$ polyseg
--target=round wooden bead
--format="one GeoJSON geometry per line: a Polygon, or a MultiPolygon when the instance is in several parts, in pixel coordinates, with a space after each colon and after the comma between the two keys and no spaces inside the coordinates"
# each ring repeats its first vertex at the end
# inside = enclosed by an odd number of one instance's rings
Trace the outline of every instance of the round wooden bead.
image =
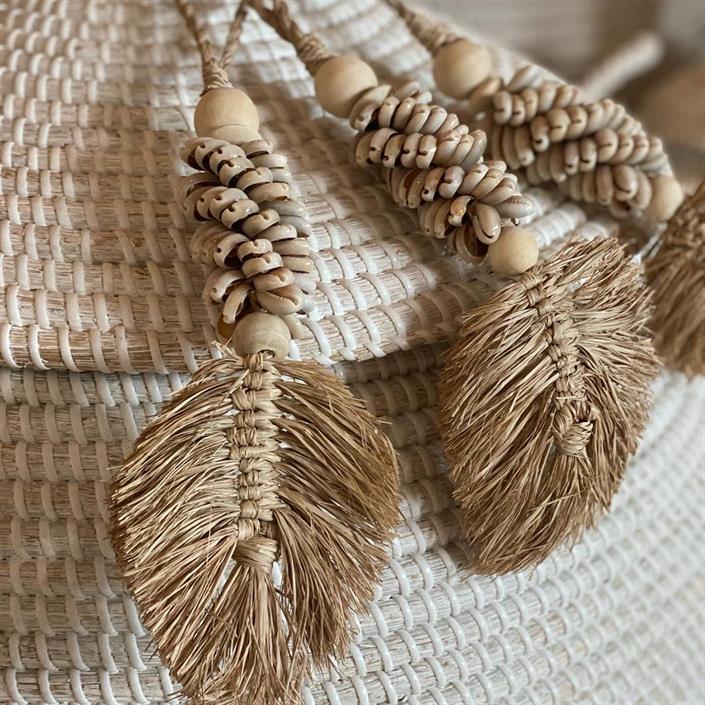
{"type": "Polygon", "coordinates": [[[684,195],[681,187],[679,183],[674,177],[666,175],[656,175],[651,180],[652,191],[653,191],[651,200],[644,212],[655,221],[665,221],[671,218],[683,201],[684,195]]]}
{"type": "Polygon", "coordinates": [[[228,125],[212,130],[210,137],[227,141],[234,145],[243,145],[249,142],[253,142],[261,139],[260,133],[253,129],[242,125],[228,125]]]}
{"type": "Polygon", "coordinates": [[[433,73],[434,79],[440,91],[453,98],[460,99],[469,95],[472,90],[488,78],[492,67],[492,60],[490,54],[485,48],[465,39],[458,39],[443,46],[435,53],[433,61],[433,73]]]}
{"type": "Polygon", "coordinates": [[[271,352],[277,358],[285,358],[289,351],[291,340],[291,333],[286,323],[278,316],[262,312],[255,312],[249,314],[237,323],[232,339],[232,343],[236,353],[241,356],[266,352],[271,352]]]}
{"type": "Polygon", "coordinates": [[[506,275],[519,275],[532,267],[538,262],[538,245],[532,231],[519,227],[511,227],[503,230],[498,240],[489,246],[487,257],[490,268],[499,274],[506,275]]]}
{"type": "Polygon", "coordinates": [[[197,136],[217,137],[214,132],[220,128],[235,125],[243,126],[257,132],[259,128],[259,119],[256,107],[250,98],[242,91],[232,87],[227,88],[217,88],[207,91],[199,100],[194,113],[194,125],[197,136]]]}
{"type": "Polygon", "coordinates": [[[339,117],[348,117],[358,97],[365,91],[377,86],[377,78],[371,67],[363,61],[353,56],[334,56],[326,61],[316,73],[314,81],[316,96],[321,106],[328,112],[339,117]]]}

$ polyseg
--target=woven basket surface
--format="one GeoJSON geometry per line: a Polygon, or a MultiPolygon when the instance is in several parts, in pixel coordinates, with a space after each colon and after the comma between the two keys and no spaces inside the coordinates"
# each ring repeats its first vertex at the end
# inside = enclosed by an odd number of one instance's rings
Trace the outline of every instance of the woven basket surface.
{"type": "MultiPolygon", "coordinates": [[[[122,588],[109,541],[106,497],[110,476],[150,416],[209,352],[215,312],[200,301],[205,272],[189,260],[190,228],[173,200],[178,147],[188,130],[201,85],[196,50],[170,0],[0,0],[0,287],[0,603],[0,704],[104,705],[165,702],[176,687],[158,661],[134,605],[122,588]]],[[[594,703],[698,703],[705,700],[705,578],[703,544],[705,382],[665,375],[656,382],[657,409],[611,514],[572,551],[560,551],[534,571],[496,578],[478,577],[465,567],[470,548],[462,538],[435,426],[436,378],[444,344],[456,331],[458,317],[494,287],[483,269],[464,266],[419,232],[413,216],[393,206],[378,177],[351,164],[348,127],[324,115],[312,99],[312,82],[290,48],[254,18],[248,21],[232,73],[258,104],[265,133],[290,160],[296,189],[309,210],[319,283],[307,332],[293,354],[330,364],[389,426],[401,463],[403,520],[390,550],[389,567],[345,663],[317,676],[303,691],[306,705],[594,703]]],[[[429,58],[391,11],[377,0],[291,3],[301,21],[320,32],[333,49],[358,51],[383,76],[429,79],[429,58]]],[[[547,248],[576,233],[586,237],[615,230],[611,219],[587,214],[552,190],[526,189],[538,207],[533,227],[547,248]]],[[[222,38],[234,4],[205,0],[197,5],[216,36],[222,38]]],[[[520,64],[512,55],[497,50],[496,65],[506,77],[520,64]]]]}

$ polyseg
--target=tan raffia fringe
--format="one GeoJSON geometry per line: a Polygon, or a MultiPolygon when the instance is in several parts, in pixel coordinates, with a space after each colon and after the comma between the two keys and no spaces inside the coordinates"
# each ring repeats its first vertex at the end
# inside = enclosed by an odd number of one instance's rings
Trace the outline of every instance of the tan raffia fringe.
{"type": "Polygon", "coordinates": [[[599,239],[591,242],[573,243],[470,312],[462,325],[461,336],[447,354],[440,384],[439,420],[457,500],[462,508],[467,535],[477,546],[477,570],[492,574],[523,568],[539,562],[565,540],[573,541],[608,507],[619,485],[627,461],[643,431],[650,406],[649,384],[658,369],[647,327],[649,312],[648,297],[637,269],[614,239],[599,239]]]}
{"type": "MultiPolygon", "coordinates": [[[[191,243],[194,259],[213,265],[206,295],[221,305],[234,349],[220,348],[221,358],[205,363],[141,434],[123,467],[117,471],[111,491],[112,539],[120,568],[160,654],[192,704],[289,705],[298,700],[303,678],[345,652],[356,613],[365,609],[384,566],[385,549],[398,520],[396,456],[374,418],[337,378],[318,363],[285,361],[292,335],[286,320],[304,307],[303,290],[313,289],[307,238],[310,228],[304,207],[289,197],[287,162],[252,130],[237,144],[204,136],[188,143],[183,156],[197,172],[180,180],[183,205],[189,215],[204,222],[191,243]]],[[[188,4],[178,2],[202,53],[205,89],[224,88],[225,67],[217,58],[188,4]]],[[[221,62],[228,61],[241,25],[239,8],[221,62]]]]}
{"type": "Polygon", "coordinates": [[[414,10],[400,0],[386,0],[387,4],[396,10],[407,25],[409,29],[419,41],[431,54],[435,54],[441,47],[456,40],[460,37],[448,27],[433,20],[427,16],[414,10]]]}
{"type": "Polygon", "coordinates": [[[705,374],[705,180],[691,197],[686,199],[671,219],[659,243],[658,248],[646,264],[647,281],[654,291],[655,309],[651,324],[656,335],[657,350],[669,366],[682,371],[688,375],[705,374]]]}
{"type": "MultiPolygon", "coordinates": [[[[628,457],[634,452],[648,414],[649,382],[658,367],[646,324],[648,307],[636,264],[627,261],[615,240],[570,245],[545,264],[529,269],[516,284],[505,289],[469,315],[446,362],[440,393],[441,431],[468,537],[479,546],[478,569],[488,573],[513,571],[541,561],[562,541],[576,538],[612,500],[628,457]],[[635,374],[624,366],[638,364],[635,374]]],[[[394,91],[388,86],[374,86],[360,96],[350,112],[350,124],[362,133],[356,144],[357,163],[387,164],[396,175],[387,180],[396,201],[419,210],[421,227],[437,237],[450,236],[449,225],[457,229],[450,246],[471,259],[482,259],[483,249],[472,243],[490,244],[502,228],[499,209],[507,207],[506,216],[529,215],[511,209],[524,206],[516,193],[516,178],[505,173],[506,164],[483,163],[484,135],[459,124],[458,116],[429,105],[425,96],[414,83],[394,91]],[[467,221],[468,211],[482,195],[491,211],[497,205],[497,218],[483,210],[467,221]],[[409,135],[418,131],[418,144],[405,145],[409,135]],[[447,135],[459,137],[457,144],[447,140],[447,135]],[[427,119],[435,129],[424,127],[427,119]]],[[[281,35],[289,39],[291,18],[281,19],[278,0],[269,16],[281,35]]]]}
{"type": "Polygon", "coordinates": [[[260,354],[241,361],[226,351],[224,357],[204,364],[185,388],[175,395],[141,437],[114,481],[112,500],[113,540],[122,572],[162,657],[194,703],[287,704],[297,701],[299,684],[310,668],[308,653],[320,667],[346,647],[352,614],[366,607],[385,561],[384,543],[390,539],[398,518],[395,461],[387,438],[376,428],[376,421],[333,374],[310,362],[274,361],[260,354]],[[281,584],[276,584],[271,568],[280,560],[281,584]]]}

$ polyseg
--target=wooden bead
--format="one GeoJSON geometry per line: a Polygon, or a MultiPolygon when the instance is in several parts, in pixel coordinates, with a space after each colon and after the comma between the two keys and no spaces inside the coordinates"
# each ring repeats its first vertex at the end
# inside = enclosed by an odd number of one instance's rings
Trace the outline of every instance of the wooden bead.
{"type": "Polygon", "coordinates": [[[498,274],[507,275],[519,275],[532,267],[538,262],[538,245],[532,231],[519,227],[511,227],[503,230],[497,242],[489,246],[487,258],[490,268],[498,274]]]}
{"type": "Polygon", "coordinates": [[[194,125],[197,136],[216,137],[215,131],[221,128],[234,125],[246,127],[256,132],[259,128],[259,119],[256,108],[249,96],[239,89],[231,88],[217,88],[207,91],[199,100],[194,113],[194,125]]]}
{"type": "Polygon", "coordinates": [[[665,221],[670,219],[681,204],[683,200],[684,196],[682,189],[678,181],[674,177],[666,175],[656,175],[651,180],[651,185],[653,191],[651,201],[645,210],[646,214],[655,221],[665,221]]]}
{"type": "Polygon", "coordinates": [[[328,112],[339,117],[348,117],[352,108],[360,95],[364,92],[378,85],[377,78],[371,67],[363,61],[353,56],[334,56],[326,61],[316,73],[314,81],[316,96],[321,106],[328,112]]]}
{"type": "Polygon", "coordinates": [[[259,132],[249,127],[241,125],[229,125],[212,130],[211,137],[218,139],[225,140],[233,145],[243,145],[249,142],[253,142],[262,139],[259,132]]]}
{"type": "Polygon", "coordinates": [[[289,351],[291,340],[291,333],[286,323],[278,316],[262,312],[255,312],[249,314],[237,323],[232,339],[233,346],[237,354],[241,356],[263,352],[272,352],[276,358],[285,358],[289,351]]]}
{"type": "Polygon", "coordinates": [[[440,91],[453,98],[460,99],[468,96],[470,92],[488,78],[492,67],[492,60],[488,51],[483,47],[464,39],[459,39],[441,47],[434,55],[433,66],[433,73],[434,79],[440,91]]]}

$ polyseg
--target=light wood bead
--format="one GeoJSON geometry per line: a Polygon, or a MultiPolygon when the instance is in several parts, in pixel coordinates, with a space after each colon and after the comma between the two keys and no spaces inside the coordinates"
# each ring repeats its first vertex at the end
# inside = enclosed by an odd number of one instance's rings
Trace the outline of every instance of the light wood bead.
{"type": "Polygon", "coordinates": [[[525,228],[517,227],[511,227],[503,230],[497,242],[490,245],[488,251],[487,258],[490,268],[495,272],[502,275],[519,275],[532,267],[538,262],[538,245],[533,232],[525,228]]]}
{"type": "Polygon", "coordinates": [[[277,358],[285,358],[289,351],[292,336],[288,326],[279,316],[261,312],[255,312],[249,314],[236,324],[232,339],[232,343],[236,353],[241,356],[263,352],[271,352],[277,358]]]}
{"type": "Polygon", "coordinates": [[[321,106],[328,112],[339,117],[348,117],[356,101],[362,93],[378,85],[376,74],[367,63],[353,56],[334,56],[326,61],[316,73],[314,81],[316,97],[321,106]]]}
{"type": "Polygon", "coordinates": [[[666,175],[656,175],[651,180],[652,191],[653,191],[651,200],[644,212],[655,221],[665,221],[670,219],[681,204],[684,198],[683,192],[679,183],[674,177],[666,175]]]}
{"type": "Polygon", "coordinates": [[[441,47],[434,55],[433,64],[433,73],[434,79],[440,91],[449,96],[458,99],[466,97],[489,76],[492,68],[492,59],[488,51],[483,47],[464,39],[459,39],[441,47]]]}
{"type": "Polygon", "coordinates": [[[241,125],[228,125],[216,129],[212,131],[211,137],[218,139],[225,140],[234,145],[241,145],[262,139],[260,133],[252,128],[241,125]]]}
{"type": "Polygon", "coordinates": [[[256,107],[250,98],[242,91],[232,87],[227,88],[217,88],[207,91],[199,100],[194,113],[194,125],[197,136],[216,137],[215,131],[221,128],[234,125],[243,126],[257,132],[259,128],[259,119],[256,107]]]}

